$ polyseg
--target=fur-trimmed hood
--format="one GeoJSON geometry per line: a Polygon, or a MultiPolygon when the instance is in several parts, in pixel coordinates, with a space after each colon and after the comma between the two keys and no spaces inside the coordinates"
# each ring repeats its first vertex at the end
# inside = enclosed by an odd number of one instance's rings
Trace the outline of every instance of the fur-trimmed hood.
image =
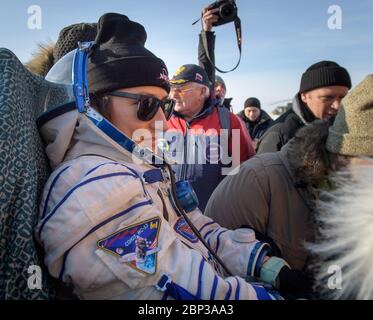
{"type": "Polygon", "coordinates": [[[41,76],[45,77],[54,64],[54,59],[53,52],[54,44],[52,43],[47,43],[45,44],[41,43],[39,44],[38,45],[38,50],[34,53],[32,58],[29,61],[25,63],[26,68],[27,68],[32,72],[41,76]]]}
{"type": "Polygon", "coordinates": [[[341,299],[373,299],[373,177],[373,159],[372,166],[350,166],[347,170],[336,173],[332,179],[336,187],[334,191],[322,193],[323,199],[318,202],[318,209],[319,236],[316,244],[309,245],[309,249],[315,256],[316,289],[324,298],[341,299]]]}
{"type": "Polygon", "coordinates": [[[297,185],[300,186],[317,186],[325,177],[328,171],[328,165],[325,144],[328,134],[330,123],[324,120],[318,120],[298,130],[294,138],[289,141],[280,151],[282,155],[286,160],[289,172],[297,185]]]}

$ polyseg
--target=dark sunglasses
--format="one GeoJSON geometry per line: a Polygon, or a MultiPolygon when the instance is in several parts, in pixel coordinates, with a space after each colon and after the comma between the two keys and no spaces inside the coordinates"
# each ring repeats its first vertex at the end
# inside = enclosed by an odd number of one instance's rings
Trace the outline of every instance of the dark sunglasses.
{"type": "Polygon", "coordinates": [[[153,96],[143,95],[130,93],[126,92],[115,91],[106,95],[126,98],[133,99],[138,101],[138,106],[137,115],[138,119],[144,121],[148,121],[152,119],[156,114],[160,106],[164,113],[166,120],[169,120],[174,111],[175,103],[176,103],[174,99],[165,98],[161,100],[153,96]]]}

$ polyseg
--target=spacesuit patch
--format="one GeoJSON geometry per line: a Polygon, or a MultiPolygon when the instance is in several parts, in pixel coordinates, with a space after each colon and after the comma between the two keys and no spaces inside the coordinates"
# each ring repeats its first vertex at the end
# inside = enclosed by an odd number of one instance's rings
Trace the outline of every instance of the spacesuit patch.
{"type": "Polygon", "coordinates": [[[161,221],[160,218],[153,218],[146,221],[121,229],[113,234],[97,242],[97,247],[118,257],[121,263],[128,263],[130,266],[147,274],[155,274],[157,265],[158,239],[161,221]]]}
{"type": "Polygon", "coordinates": [[[193,231],[183,217],[182,217],[178,219],[174,226],[174,230],[188,240],[193,243],[199,242],[197,237],[193,231]]]}

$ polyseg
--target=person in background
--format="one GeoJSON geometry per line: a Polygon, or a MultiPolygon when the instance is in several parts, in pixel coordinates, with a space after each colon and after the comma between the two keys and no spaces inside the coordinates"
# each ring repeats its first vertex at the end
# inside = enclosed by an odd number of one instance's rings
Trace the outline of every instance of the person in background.
{"type": "Polygon", "coordinates": [[[218,107],[215,103],[215,99],[211,96],[211,84],[204,69],[194,64],[188,64],[180,67],[170,81],[171,87],[170,97],[176,100],[175,111],[168,123],[170,128],[167,132],[167,139],[170,145],[171,154],[175,156],[176,163],[173,167],[179,180],[190,180],[199,200],[199,207],[203,212],[209,198],[214,190],[226,175],[223,170],[227,168],[236,168],[244,161],[252,157],[255,153],[252,141],[240,119],[234,114],[225,108],[218,107]],[[226,137],[227,143],[222,142],[226,137]]]}
{"type": "MultiPolygon", "coordinates": [[[[373,150],[373,137],[371,128],[372,114],[372,107],[373,77],[369,76],[365,81],[349,93],[344,100],[332,127],[330,120],[318,120],[298,130],[293,138],[278,152],[260,154],[242,164],[237,175],[229,176],[221,182],[212,195],[206,207],[205,214],[223,226],[234,230],[245,225],[255,230],[269,242],[274,242],[273,246],[278,248],[277,254],[283,256],[293,269],[310,274],[306,267],[309,265],[310,253],[303,243],[312,242],[315,238],[317,227],[315,220],[320,216],[317,211],[316,202],[323,191],[333,189],[333,183],[329,180],[328,176],[350,162],[361,162],[353,157],[371,157],[373,150]]],[[[303,290],[310,290],[310,282],[304,281],[303,290]]]]}
{"type": "Polygon", "coordinates": [[[272,125],[273,121],[266,111],[262,110],[260,100],[254,97],[250,97],[245,101],[244,106],[244,110],[237,114],[237,115],[244,123],[255,145],[260,138],[261,138],[268,128],[272,125]]]}
{"type": "Polygon", "coordinates": [[[233,98],[226,98],[226,85],[221,76],[215,75],[215,81],[214,86],[215,98],[217,101],[217,105],[224,107],[231,111],[232,111],[231,100],[232,102],[233,98]]]}
{"type": "Polygon", "coordinates": [[[293,99],[292,108],[275,120],[273,124],[259,141],[257,149],[257,154],[278,151],[296,134],[297,130],[317,119],[333,119],[336,115],[342,100],[346,95],[351,87],[351,81],[350,76],[347,70],[335,62],[331,61],[320,61],[310,66],[303,74],[301,79],[300,88],[298,92],[293,99]]]}

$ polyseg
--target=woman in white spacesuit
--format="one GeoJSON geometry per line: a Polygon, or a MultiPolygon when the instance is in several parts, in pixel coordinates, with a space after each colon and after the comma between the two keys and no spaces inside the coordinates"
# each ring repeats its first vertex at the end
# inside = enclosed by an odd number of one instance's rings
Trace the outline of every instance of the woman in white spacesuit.
{"type": "Polygon", "coordinates": [[[110,13],[102,16],[98,24],[98,35],[88,62],[88,87],[94,109],[89,106],[87,89],[84,85],[85,74],[78,72],[91,48],[68,54],[51,71],[47,79],[58,82],[58,73],[62,74],[69,64],[63,65],[73,53],[75,101],[48,111],[38,120],[39,130],[46,144],[46,150],[53,172],[45,186],[40,206],[40,218],[35,234],[45,250],[45,261],[51,275],[66,283],[72,283],[77,297],[84,299],[273,299],[277,296],[260,285],[250,284],[244,280],[254,277],[261,281],[278,287],[278,274],[286,265],[285,260],[270,256],[270,245],[256,240],[254,232],[250,229],[226,230],[197,210],[193,193],[184,187],[186,182],[176,184],[168,166],[154,160],[160,160],[150,150],[156,151],[157,139],[163,130],[167,130],[167,120],[172,113],[173,101],[167,98],[169,88],[166,65],[162,61],[144,47],[146,32],[142,26],[122,15],[110,13]]]}

